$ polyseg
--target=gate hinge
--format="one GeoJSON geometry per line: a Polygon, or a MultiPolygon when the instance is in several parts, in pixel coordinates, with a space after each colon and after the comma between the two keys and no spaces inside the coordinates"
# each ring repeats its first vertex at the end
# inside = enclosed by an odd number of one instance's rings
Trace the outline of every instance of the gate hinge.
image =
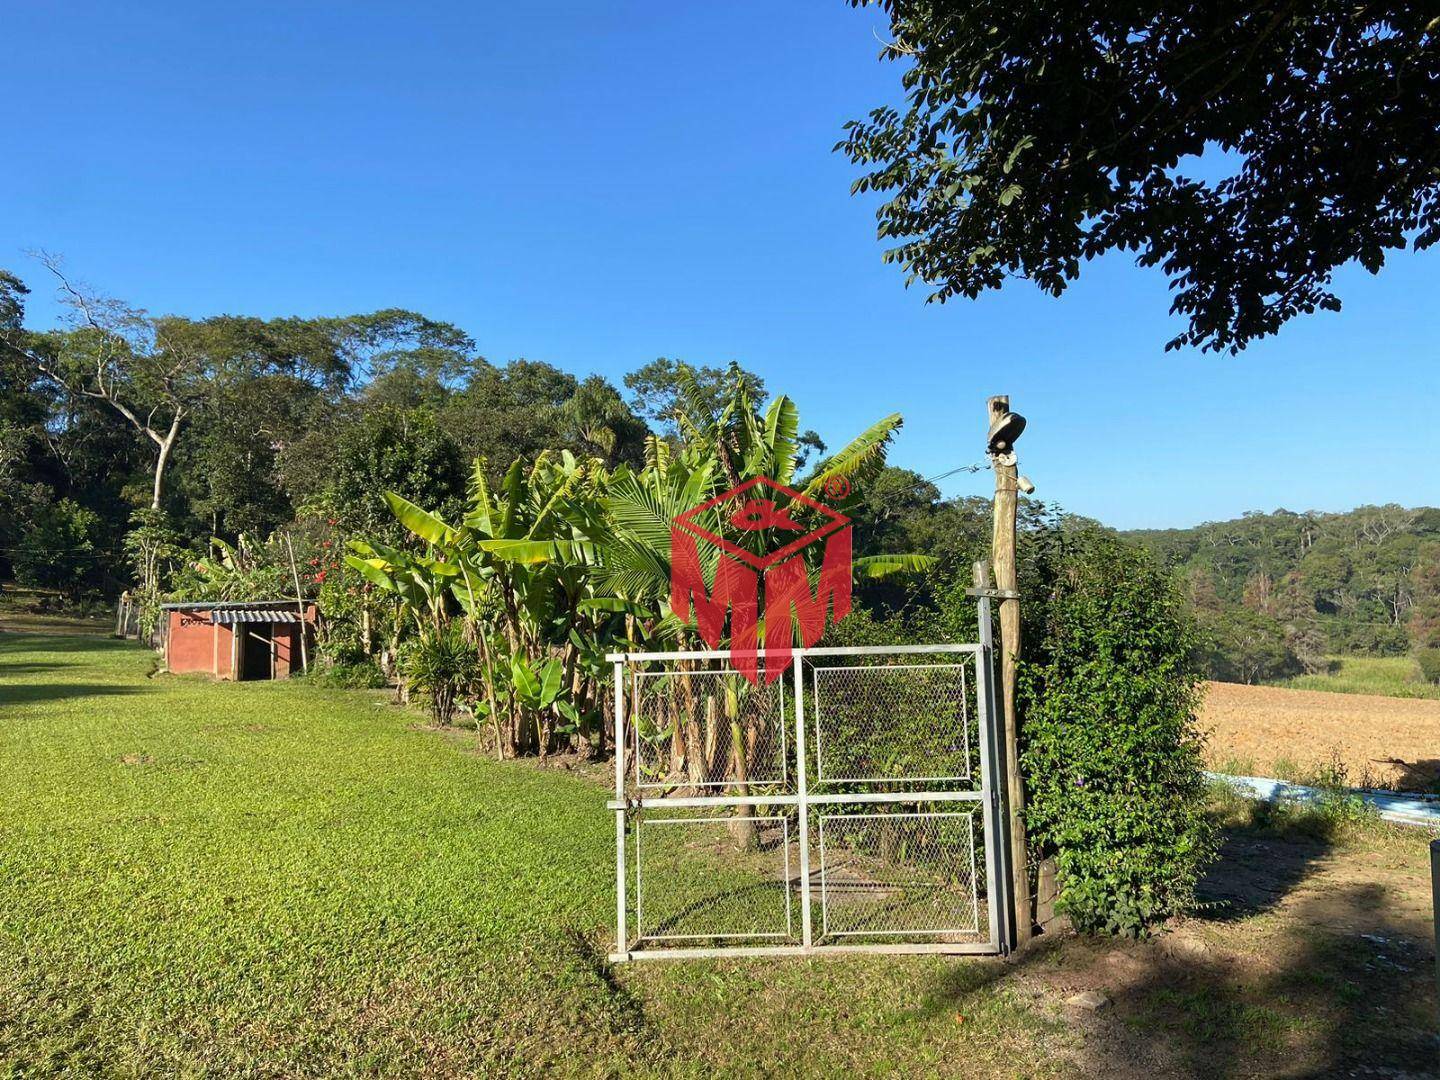
{"type": "Polygon", "coordinates": [[[623,800],[616,800],[612,799],[607,801],[606,808],[610,810],[624,810],[628,812],[632,812],[640,809],[640,800],[632,797],[628,797],[623,800]]]}
{"type": "Polygon", "coordinates": [[[973,597],[985,597],[1004,600],[1009,599],[1020,600],[1020,595],[1019,591],[993,588],[982,588],[972,587],[965,590],[965,595],[973,597]]]}

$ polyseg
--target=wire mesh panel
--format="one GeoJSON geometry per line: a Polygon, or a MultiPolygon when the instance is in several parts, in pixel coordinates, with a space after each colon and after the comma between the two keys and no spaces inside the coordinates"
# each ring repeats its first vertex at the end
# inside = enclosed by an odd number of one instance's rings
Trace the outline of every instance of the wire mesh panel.
{"type": "Polygon", "coordinates": [[[818,815],[821,934],[827,938],[871,937],[971,941],[989,936],[982,870],[978,849],[977,809],[914,811],[888,807],[877,810],[829,812],[818,815]]]}
{"type": "Polygon", "coordinates": [[[921,782],[952,782],[970,779],[974,766],[971,727],[974,711],[970,656],[885,656],[843,657],[844,663],[808,662],[806,710],[814,737],[814,783],[921,782]]]}
{"type": "Polygon", "coordinates": [[[1004,948],[1007,878],[999,874],[1006,853],[995,834],[997,760],[985,618],[981,644],[796,649],[794,670],[778,681],[751,683],[719,651],[614,655],[616,744],[617,958],[854,950],[992,952],[1004,948]]]}
{"type": "Polygon", "coordinates": [[[798,942],[798,863],[791,818],[754,808],[743,814],[718,814],[713,810],[640,810],[634,828],[634,923],[639,943],[692,944],[703,942],[798,942]]]}
{"type": "Polygon", "coordinates": [[[634,781],[639,789],[734,789],[736,794],[747,794],[751,788],[775,788],[787,783],[787,688],[784,682],[752,684],[729,665],[680,660],[668,664],[653,664],[631,671],[627,720],[633,732],[634,781]]]}

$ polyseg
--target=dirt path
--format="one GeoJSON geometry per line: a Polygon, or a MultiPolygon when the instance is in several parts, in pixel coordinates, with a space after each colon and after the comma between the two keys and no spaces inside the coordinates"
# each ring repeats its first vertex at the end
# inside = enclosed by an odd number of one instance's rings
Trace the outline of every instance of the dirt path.
{"type": "Polygon", "coordinates": [[[1103,995],[1108,1004],[1098,1011],[1067,1010],[1078,1042],[1073,1054],[1083,1074],[1151,1080],[1156,1077],[1278,1077],[1381,1076],[1395,1080],[1440,1077],[1440,1037],[1435,1034],[1434,946],[1431,935],[1429,886],[1423,838],[1385,833],[1344,845],[1261,829],[1234,832],[1200,890],[1208,911],[1143,944],[1068,937],[1022,962],[1022,991],[1043,1000],[1066,1000],[1086,989],[1103,995]]]}

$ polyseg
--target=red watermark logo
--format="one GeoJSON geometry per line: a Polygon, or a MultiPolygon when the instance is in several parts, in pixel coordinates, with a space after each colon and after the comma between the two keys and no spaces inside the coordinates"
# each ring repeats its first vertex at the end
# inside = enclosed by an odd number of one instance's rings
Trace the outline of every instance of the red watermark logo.
{"type": "MultiPolygon", "coordinates": [[[[671,608],[677,618],[696,625],[703,641],[712,649],[720,649],[729,613],[732,664],[751,682],[759,684],[762,628],[765,681],[775,682],[793,663],[793,642],[797,635],[803,647],[813,646],[824,632],[827,609],[837,623],[852,610],[852,531],[849,517],[767,477],[756,477],[674,518],[671,528],[671,608]],[[806,558],[821,543],[817,586],[812,593],[806,558]],[[704,567],[714,561],[713,585],[707,592],[704,567]]],[[[849,493],[849,484],[842,479],[824,486],[827,494],[840,498],[849,493]]]]}

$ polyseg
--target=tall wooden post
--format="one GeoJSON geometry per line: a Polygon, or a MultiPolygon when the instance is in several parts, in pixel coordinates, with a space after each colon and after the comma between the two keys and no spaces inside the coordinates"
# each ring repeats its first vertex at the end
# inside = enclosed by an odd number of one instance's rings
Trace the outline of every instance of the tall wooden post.
{"type": "MultiPolygon", "coordinates": [[[[989,445],[995,478],[993,517],[992,559],[996,589],[1001,595],[999,607],[1001,667],[999,684],[1003,711],[1007,785],[1017,948],[1031,938],[1032,919],[1025,830],[1023,823],[1024,795],[1018,752],[1018,722],[1016,700],[1016,677],[1021,631],[1016,553],[1016,534],[1018,499],[1018,469],[1012,445],[989,445]]],[[[988,399],[987,430],[993,434],[1010,411],[1008,395],[1000,395],[988,399]]]]}
{"type": "MultiPolygon", "coordinates": [[[[290,534],[287,532],[285,537],[287,549],[297,596],[297,607],[300,619],[299,628],[299,648],[302,664],[302,671],[308,674],[308,657],[306,639],[306,633],[307,629],[305,604],[298,574],[298,570],[290,534]]],[[[290,661],[293,665],[293,656],[290,661]]]]}
{"type": "MultiPolygon", "coordinates": [[[[1440,839],[1431,840],[1430,848],[1432,881],[1432,908],[1437,946],[1440,946],[1440,839]]],[[[1436,963],[1437,987],[1440,987],[1440,947],[1436,947],[1437,956],[1436,963]]]]}

